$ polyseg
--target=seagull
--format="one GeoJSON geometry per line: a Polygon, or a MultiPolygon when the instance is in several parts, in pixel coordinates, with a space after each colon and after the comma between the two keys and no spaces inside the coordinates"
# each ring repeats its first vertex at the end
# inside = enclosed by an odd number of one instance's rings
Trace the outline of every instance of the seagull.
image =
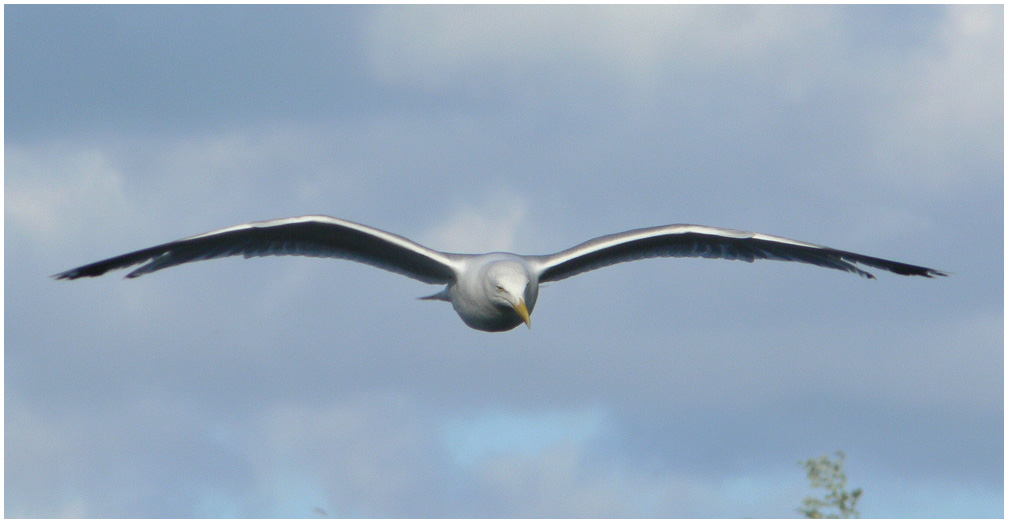
{"type": "Polygon", "coordinates": [[[850,272],[871,279],[876,277],[854,265],[859,264],[908,276],[936,277],[948,275],[941,271],[770,235],[701,225],[677,224],[637,229],[599,237],[554,254],[530,256],[501,252],[465,254],[436,251],[400,236],[354,222],[322,215],[312,215],[240,224],[106,259],[53,275],[56,280],[100,276],[109,271],[144,264],[126,275],[129,279],[181,264],[238,255],[249,257],[288,255],[349,259],[406,276],[428,284],[446,285],[441,291],[421,299],[448,301],[468,327],[489,332],[508,331],[524,323],[531,327],[530,316],[536,304],[540,283],[557,281],[617,263],[656,257],[697,257],[752,261],[759,259],[794,261],[850,272]]]}

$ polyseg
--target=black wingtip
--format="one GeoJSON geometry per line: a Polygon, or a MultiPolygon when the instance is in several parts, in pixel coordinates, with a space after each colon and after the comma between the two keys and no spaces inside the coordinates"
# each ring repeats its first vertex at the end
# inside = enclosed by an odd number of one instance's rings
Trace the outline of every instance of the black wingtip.
{"type": "Polygon", "coordinates": [[[860,263],[872,267],[883,269],[898,275],[907,276],[919,276],[928,278],[949,276],[947,272],[941,271],[926,267],[861,255],[857,255],[857,257],[851,257],[850,261],[860,263]]]}
{"type": "Polygon", "coordinates": [[[941,271],[924,267],[907,265],[903,265],[901,267],[891,270],[898,274],[906,276],[921,276],[926,278],[943,277],[949,276],[949,272],[941,271]]]}
{"type": "Polygon", "coordinates": [[[50,277],[59,280],[72,280],[85,277],[95,277],[100,276],[108,272],[109,269],[96,264],[76,268],[53,275],[50,277]]]}

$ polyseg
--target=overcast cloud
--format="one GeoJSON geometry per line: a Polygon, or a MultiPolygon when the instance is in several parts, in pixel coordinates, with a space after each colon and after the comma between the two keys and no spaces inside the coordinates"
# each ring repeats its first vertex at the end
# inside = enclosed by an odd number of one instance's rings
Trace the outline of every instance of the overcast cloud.
{"type": "Polygon", "coordinates": [[[810,489],[796,461],[844,449],[850,485],[866,491],[860,509],[865,517],[1003,517],[1003,114],[1003,8],[999,6],[676,6],[246,7],[224,6],[7,6],[5,18],[5,517],[790,517],[810,489]],[[298,258],[230,259],[183,266],[130,281],[113,276],[74,282],[53,281],[50,274],[120,253],[242,222],[317,212],[380,227],[441,250],[549,253],[599,235],[638,227],[685,222],[759,231],[950,271],[950,278],[931,280],[879,274],[877,281],[793,263],[660,259],[615,266],[543,287],[530,328],[495,335],[469,330],[446,304],[414,300],[438,289],[353,262],[298,258]]]}

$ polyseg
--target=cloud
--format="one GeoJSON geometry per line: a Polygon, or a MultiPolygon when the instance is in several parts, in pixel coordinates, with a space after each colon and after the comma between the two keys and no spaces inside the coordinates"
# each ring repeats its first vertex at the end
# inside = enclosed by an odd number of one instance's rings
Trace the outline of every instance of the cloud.
{"type": "Polygon", "coordinates": [[[373,392],[317,406],[279,404],[268,408],[256,425],[256,435],[251,444],[257,480],[264,491],[275,493],[272,512],[280,516],[291,509],[285,499],[302,500],[305,486],[312,486],[307,492],[323,496],[300,509],[305,513],[313,506],[322,508],[332,515],[351,516],[379,515],[406,516],[424,506],[423,495],[433,485],[439,484],[444,474],[439,471],[437,443],[433,441],[431,421],[414,398],[391,392],[373,392]]]}
{"type": "MultiPolygon", "coordinates": [[[[618,460],[612,449],[618,436],[608,416],[599,409],[486,411],[442,417],[438,408],[410,395],[377,391],[311,406],[276,404],[267,409],[245,429],[240,425],[227,432],[235,441],[230,445],[252,464],[252,481],[262,492],[270,494],[268,504],[257,513],[279,517],[306,516],[317,506],[331,516],[508,517],[597,517],[723,515],[781,516],[787,513],[801,483],[801,473],[777,471],[769,477],[755,477],[743,471],[722,479],[657,470],[645,462],[618,460]],[[775,484],[775,495],[754,499],[752,484],[775,484]],[[240,435],[251,430],[253,438],[242,443],[240,435]]],[[[241,514],[250,512],[241,500],[226,505],[241,514]]]]}
{"type": "MultiPolygon", "coordinates": [[[[709,120],[751,135],[735,154],[754,148],[792,147],[795,183],[816,186],[823,192],[856,191],[867,185],[887,190],[879,195],[888,200],[907,191],[923,191],[945,198],[961,198],[971,184],[992,185],[987,173],[1001,160],[1002,88],[1002,26],[998,6],[953,6],[915,11],[899,8],[888,14],[851,7],[573,6],[463,6],[432,8],[382,8],[370,12],[364,34],[371,73],[388,85],[491,102],[534,118],[558,120],[602,115],[607,126],[655,125],[649,117],[657,110],[672,111],[676,118],[692,121],[691,131],[703,133],[709,120]],[[907,31],[906,37],[865,36],[864,32],[907,31]],[[789,127],[774,127],[784,115],[790,115],[789,127]],[[689,107],[701,108],[702,114],[690,114],[689,107]],[[871,24],[857,23],[868,15],[871,24]]],[[[760,152],[753,152],[747,170],[759,169],[760,152]]],[[[649,130],[660,135],[670,132],[667,124],[649,130]]],[[[707,138],[721,139],[725,131],[707,138]]]]}
{"type": "Polygon", "coordinates": [[[72,417],[61,418],[49,417],[33,409],[31,404],[8,396],[6,400],[5,441],[5,475],[18,481],[5,486],[5,517],[12,518],[48,517],[53,518],[81,518],[87,516],[89,494],[67,488],[72,482],[67,478],[84,469],[83,464],[90,455],[89,443],[82,436],[86,434],[72,417]]]}
{"type": "Polygon", "coordinates": [[[914,49],[909,56],[895,65],[896,71],[890,74],[895,85],[880,87],[888,91],[886,102],[868,123],[870,133],[872,176],[903,192],[918,191],[945,198],[962,192],[967,188],[992,190],[999,181],[990,178],[990,166],[1001,165],[1003,138],[1003,29],[1000,6],[958,6],[946,7],[927,44],[914,49]]]}
{"type": "Polygon", "coordinates": [[[744,64],[814,42],[829,42],[834,35],[835,9],[788,9],[771,7],[721,8],[690,6],[526,6],[519,8],[484,6],[435,8],[388,8],[375,10],[366,33],[371,69],[377,77],[391,84],[441,90],[476,84],[506,85],[514,89],[539,89],[545,85],[577,77],[598,84],[616,83],[627,88],[653,90],[655,81],[679,68],[708,71],[744,64]]]}
{"type": "MultiPolygon", "coordinates": [[[[96,146],[69,146],[63,142],[44,146],[23,146],[7,144],[5,154],[5,215],[13,227],[23,230],[28,238],[38,243],[48,239],[57,239],[61,242],[72,242],[95,223],[104,214],[133,217],[136,211],[127,193],[126,182],[121,168],[107,152],[96,146]]],[[[122,231],[110,224],[108,230],[115,232],[122,231]]]]}
{"type": "Polygon", "coordinates": [[[526,203],[514,193],[506,190],[491,190],[484,193],[486,202],[461,204],[449,218],[421,235],[427,245],[442,251],[473,253],[496,251],[509,251],[514,249],[516,234],[525,233],[522,229],[526,213],[526,203]]]}

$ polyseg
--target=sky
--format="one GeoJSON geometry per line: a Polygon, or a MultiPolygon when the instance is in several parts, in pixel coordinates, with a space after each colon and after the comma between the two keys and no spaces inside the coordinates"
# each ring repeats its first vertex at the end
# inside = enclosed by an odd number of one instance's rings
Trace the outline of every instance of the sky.
{"type": "Polygon", "coordinates": [[[863,517],[1002,517],[1004,513],[1003,6],[454,6],[105,6],[5,6],[4,243],[4,514],[8,517],[791,517],[811,490],[798,461],[844,450],[849,487],[865,491],[859,507],[863,517]],[[378,227],[442,251],[549,254],[600,235],[641,227],[687,222],[762,232],[948,271],[948,279],[907,278],[876,271],[877,280],[797,263],[658,258],[613,266],[542,287],[530,328],[489,334],[468,329],[446,303],[415,300],[440,289],[349,261],[292,257],[236,258],[189,264],[128,281],[116,273],[92,280],[54,281],[51,274],[118,254],[238,223],[321,213],[378,227]]]}

